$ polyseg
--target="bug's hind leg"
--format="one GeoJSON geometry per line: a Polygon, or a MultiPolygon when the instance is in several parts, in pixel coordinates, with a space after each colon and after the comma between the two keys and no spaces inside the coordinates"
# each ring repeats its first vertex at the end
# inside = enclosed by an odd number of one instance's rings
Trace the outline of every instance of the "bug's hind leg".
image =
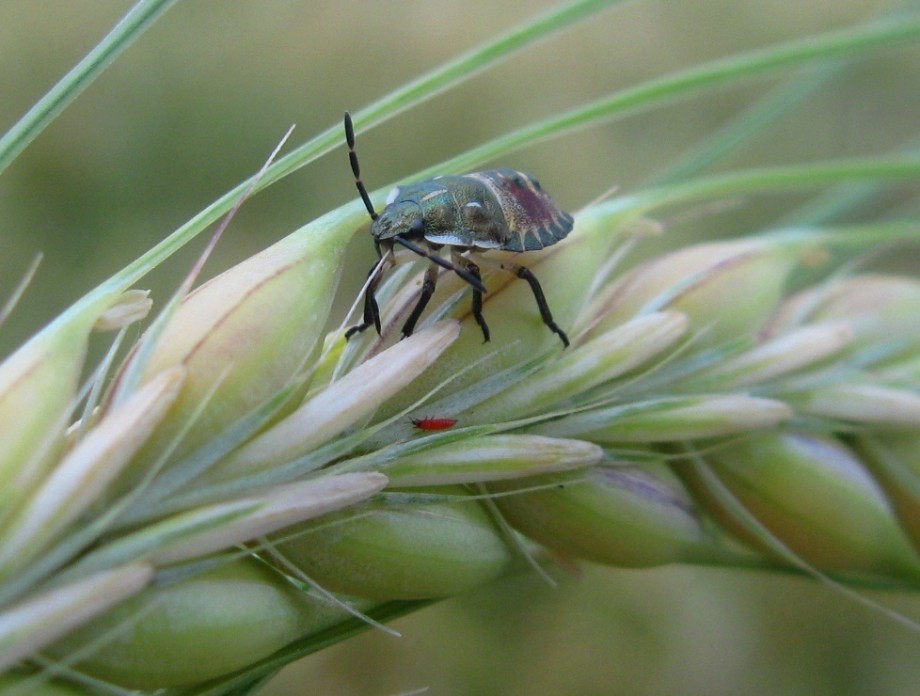
{"type": "Polygon", "coordinates": [[[404,337],[411,336],[420,317],[430,300],[436,288],[439,268],[436,263],[430,261],[425,273],[420,295],[417,303],[404,325],[402,331],[404,337]]]}
{"type": "Polygon", "coordinates": [[[555,322],[539,282],[531,270],[523,266],[506,261],[501,261],[480,257],[482,262],[499,267],[514,274],[528,283],[534,296],[542,319],[549,329],[558,335],[566,348],[570,345],[567,335],[555,322]]]}
{"type": "Polygon", "coordinates": [[[554,321],[540,284],[536,277],[530,269],[516,264],[504,263],[502,265],[507,269],[513,272],[520,278],[528,282],[533,293],[542,319],[549,329],[558,335],[566,348],[571,344],[566,334],[554,321]]]}

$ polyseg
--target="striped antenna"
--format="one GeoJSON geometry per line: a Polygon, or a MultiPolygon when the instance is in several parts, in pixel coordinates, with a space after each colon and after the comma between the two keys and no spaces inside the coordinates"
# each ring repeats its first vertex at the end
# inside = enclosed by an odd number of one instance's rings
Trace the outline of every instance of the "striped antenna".
{"type": "Polygon", "coordinates": [[[372,220],[377,220],[378,216],[373,206],[366,188],[361,178],[358,158],[355,148],[355,137],[353,125],[351,117],[349,113],[345,111],[344,120],[344,126],[347,144],[349,151],[349,159],[354,176],[357,189],[372,220]]]}

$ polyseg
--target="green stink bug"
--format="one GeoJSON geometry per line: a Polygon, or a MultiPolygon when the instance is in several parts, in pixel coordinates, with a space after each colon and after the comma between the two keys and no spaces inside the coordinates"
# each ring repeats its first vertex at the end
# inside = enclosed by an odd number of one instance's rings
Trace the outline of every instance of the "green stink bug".
{"type": "MultiPolygon", "coordinates": [[[[386,270],[395,264],[394,245],[398,244],[429,260],[418,302],[403,326],[402,335],[410,336],[434,292],[440,266],[455,273],[472,287],[472,314],[482,331],[485,343],[490,340],[490,332],[482,313],[482,296],[487,290],[482,282],[480,270],[473,257],[478,252],[494,249],[516,252],[538,250],[564,239],[572,230],[574,218],[556,205],[533,176],[507,168],[473,173],[461,176],[441,176],[394,189],[381,213],[376,212],[361,178],[351,117],[346,111],[344,122],[349,158],[357,189],[372,220],[371,231],[379,259],[370,271],[365,296],[363,322],[346,331],[346,339],[374,325],[379,335],[381,326],[375,291],[386,270]],[[451,261],[446,261],[435,253],[444,246],[450,247],[451,261]]],[[[555,323],[538,280],[530,270],[517,264],[502,262],[500,266],[527,281],[533,293],[543,322],[568,346],[570,341],[564,331],[555,323]]]]}

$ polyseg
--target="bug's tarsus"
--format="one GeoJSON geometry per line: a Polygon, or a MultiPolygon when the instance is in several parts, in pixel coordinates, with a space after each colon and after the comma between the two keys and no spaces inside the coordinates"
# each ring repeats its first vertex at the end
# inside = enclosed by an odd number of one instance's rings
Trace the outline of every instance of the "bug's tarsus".
{"type": "Polygon", "coordinates": [[[344,120],[344,126],[347,144],[349,152],[349,159],[355,180],[355,185],[372,220],[376,220],[379,217],[374,208],[360,174],[360,168],[357,154],[355,150],[355,137],[353,125],[351,117],[349,113],[345,111],[344,120]]]}
{"type": "Polygon", "coordinates": [[[353,336],[366,330],[372,324],[365,322],[364,323],[352,326],[346,331],[345,336],[346,341],[350,340],[353,336]]]}
{"type": "Polygon", "coordinates": [[[546,326],[559,336],[565,347],[569,347],[570,343],[568,338],[564,331],[555,323],[540,284],[536,277],[531,270],[526,267],[515,264],[503,264],[503,266],[514,273],[517,277],[527,281],[535,298],[542,319],[546,326]]]}

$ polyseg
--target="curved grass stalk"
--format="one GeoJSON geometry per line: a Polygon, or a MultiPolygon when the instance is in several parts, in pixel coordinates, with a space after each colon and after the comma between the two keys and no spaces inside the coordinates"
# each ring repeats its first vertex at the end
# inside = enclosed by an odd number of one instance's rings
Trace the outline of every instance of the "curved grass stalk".
{"type": "Polygon", "coordinates": [[[0,173],[39,135],[39,133],[62,112],[149,27],[153,25],[177,0],[140,0],[101,42],[24,115],[11,129],[0,138],[0,173]]]}

